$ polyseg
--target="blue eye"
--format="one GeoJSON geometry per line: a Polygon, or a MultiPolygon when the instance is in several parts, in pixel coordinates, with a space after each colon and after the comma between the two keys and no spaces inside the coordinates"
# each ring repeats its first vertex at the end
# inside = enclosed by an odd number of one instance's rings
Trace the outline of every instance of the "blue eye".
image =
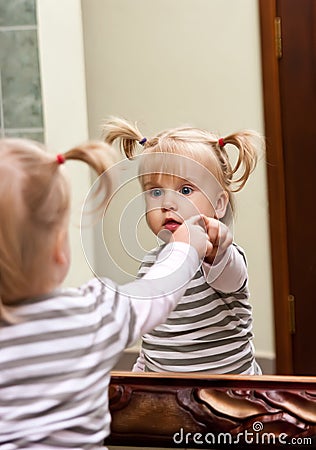
{"type": "Polygon", "coordinates": [[[150,192],[151,197],[160,197],[162,194],[162,190],[157,188],[153,189],[151,189],[150,192]]]}
{"type": "Polygon", "coordinates": [[[190,195],[193,191],[193,189],[191,187],[187,186],[183,186],[180,191],[181,194],[186,195],[190,195]]]}

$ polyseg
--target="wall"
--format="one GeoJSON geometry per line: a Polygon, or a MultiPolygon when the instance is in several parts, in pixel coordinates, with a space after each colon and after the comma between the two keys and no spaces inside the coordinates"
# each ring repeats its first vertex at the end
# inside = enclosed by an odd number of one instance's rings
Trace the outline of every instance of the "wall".
{"type": "MultiPolygon", "coordinates": [[[[90,137],[99,137],[101,121],[109,115],[119,115],[138,123],[146,137],[162,129],[186,123],[216,131],[223,135],[242,128],[251,128],[264,132],[261,77],[258,5],[256,0],[122,0],[82,0],[89,127],[90,137]]],[[[268,212],[265,161],[263,156],[258,167],[245,189],[237,197],[238,214],[235,223],[235,239],[247,252],[254,314],[255,345],[259,355],[269,357],[274,355],[272,299],[268,226],[268,212]]],[[[121,243],[113,238],[112,227],[115,223],[113,210],[111,222],[105,225],[105,232],[111,235],[107,243],[113,255],[118,255],[118,264],[123,264],[125,271],[131,273],[137,270],[138,261],[128,257],[121,243]]],[[[125,281],[125,273],[117,271],[115,264],[105,258],[100,250],[102,242],[97,239],[96,270],[121,281],[125,281]]],[[[134,181],[125,192],[120,192],[117,216],[121,214],[130,196],[139,192],[134,181]]],[[[146,234],[144,247],[150,247],[153,241],[151,234],[146,234]]]]}
{"type": "MultiPolygon", "coordinates": [[[[62,3],[62,7],[57,6],[55,0],[38,0],[37,5],[39,49],[44,119],[45,141],[50,151],[58,153],[66,150],[88,139],[88,129],[86,99],[83,42],[81,10],[80,0],[68,0],[62,3]]],[[[91,278],[91,271],[86,261],[83,249],[81,245],[80,220],[82,203],[90,187],[91,177],[89,169],[80,162],[68,162],[65,167],[71,179],[72,185],[72,213],[70,230],[72,254],[72,265],[64,285],[76,286],[91,278]]],[[[86,232],[86,239],[92,249],[93,241],[92,232],[86,232]]]]}
{"type": "MultiPolygon", "coordinates": [[[[82,24],[80,0],[68,0],[63,4],[63,8],[57,8],[55,0],[0,0],[0,136],[25,137],[47,143],[49,152],[61,152],[88,139],[88,129],[86,99],[82,24]]],[[[74,163],[67,163],[67,167],[73,186],[72,195],[73,211],[70,230],[73,264],[65,281],[66,285],[79,285],[91,277],[91,271],[81,246],[80,221],[82,203],[91,184],[91,174],[87,167],[74,163]]],[[[84,234],[88,246],[93,248],[93,233],[88,231],[84,234]]],[[[94,257],[91,251],[90,259],[94,257]]]]}

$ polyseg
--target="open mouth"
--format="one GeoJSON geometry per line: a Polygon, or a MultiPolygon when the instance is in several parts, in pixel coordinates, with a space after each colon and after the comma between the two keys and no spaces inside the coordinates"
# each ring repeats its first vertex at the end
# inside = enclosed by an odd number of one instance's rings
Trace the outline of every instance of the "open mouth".
{"type": "Polygon", "coordinates": [[[167,218],[164,222],[164,229],[166,229],[172,232],[174,232],[181,224],[181,222],[174,220],[176,219],[171,218],[167,218]]]}

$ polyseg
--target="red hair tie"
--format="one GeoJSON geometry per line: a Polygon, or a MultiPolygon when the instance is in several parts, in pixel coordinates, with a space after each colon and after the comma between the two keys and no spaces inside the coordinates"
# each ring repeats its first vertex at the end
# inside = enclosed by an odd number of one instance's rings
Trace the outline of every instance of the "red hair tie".
{"type": "Polygon", "coordinates": [[[57,154],[56,157],[57,163],[60,164],[64,164],[65,162],[65,158],[63,154],[57,154]]]}
{"type": "Polygon", "coordinates": [[[225,142],[223,138],[219,138],[218,143],[219,147],[221,148],[225,146],[225,142]]]}

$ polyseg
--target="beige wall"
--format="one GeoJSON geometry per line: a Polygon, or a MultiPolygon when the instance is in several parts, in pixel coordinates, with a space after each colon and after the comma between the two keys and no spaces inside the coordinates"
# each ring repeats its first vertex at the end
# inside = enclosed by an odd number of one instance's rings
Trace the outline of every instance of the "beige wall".
{"type": "MultiPolygon", "coordinates": [[[[109,115],[119,115],[138,122],[145,135],[150,135],[162,129],[186,123],[216,131],[223,135],[241,128],[264,130],[262,104],[258,10],[256,0],[81,0],[67,0],[60,10],[54,0],[39,0],[38,4],[40,48],[46,135],[47,142],[54,151],[65,149],[87,138],[89,125],[89,137],[100,137],[100,122],[109,115]],[[84,29],[82,34],[81,21],[81,4],[84,29]],[[86,111],[86,94],[88,107],[86,111]]],[[[255,326],[255,342],[258,355],[274,355],[272,304],[265,163],[263,159],[245,189],[238,195],[237,216],[235,223],[235,239],[247,251],[255,326]]],[[[72,226],[73,265],[66,283],[77,284],[86,280],[90,275],[79,240],[79,232],[77,226],[72,226]]],[[[72,223],[79,224],[79,207],[90,183],[90,173],[79,166],[70,167],[73,181],[75,216],[72,223]]],[[[125,278],[116,272],[113,265],[97,250],[95,257],[97,269],[123,282],[125,278]]],[[[136,272],[138,263],[133,260],[129,260],[112,233],[110,241],[115,255],[123,258],[128,270],[136,272]]],[[[139,192],[136,181],[124,192],[120,193],[121,209],[131,192],[139,192]]],[[[154,239],[147,231],[144,238],[149,248],[154,239]]],[[[116,219],[111,218],[110,231],[116,219]]],[[[92,236],[85,238],[92,244],[92,236]]]]}
{"type": "MultiPolygon", "coordinates": [[[[64,2],[62,7],[58,7],[55,0],[39,0],[37,3],[39,50],[44,115],[45,141],[50,151],[58,153],[66,150],[75,145],[88,139],[88,128],[85,83],[83,40],[80,0],[68,0],[64,2]]],[[[91,278],[91,272],[85,260],[80,238],[80,217],[82,201],[85,197],[90,185],[90,171],[82,164],[69,162],[65,168],[72,181],[72,196],[73,208],[70,231],[73,263],[64,285],[78,285],[91,278]]],[[[92,246],[92,234],[85,239],[90,240],[92,246]]]]}

